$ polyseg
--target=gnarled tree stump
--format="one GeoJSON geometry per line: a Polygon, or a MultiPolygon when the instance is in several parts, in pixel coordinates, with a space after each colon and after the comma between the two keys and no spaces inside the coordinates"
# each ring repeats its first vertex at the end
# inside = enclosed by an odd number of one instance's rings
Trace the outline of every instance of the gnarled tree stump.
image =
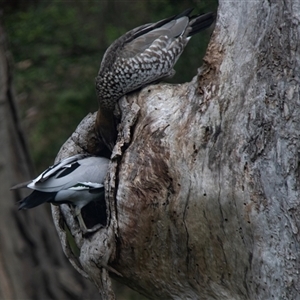
{"type": "MultiPolygon", "coordinates": [[[[109,277],[102,267],[110,266],[111,275],[152,299],[299,299],[299,215],[299,134],[300,130],[299,81],[299,65],[300,5],[294,1],[251,1],[229,2],[220,0],[217,24],[207,51],[204,64],[193,82],[180,85],[161,84],[149,86],[120,100],[122,116],[117,144],[113,152],[110,171],[107,181],[107,226],[90,237],[82,237],[69,207],[54,208],[54,216],[69,258],[81,273],[91,278],[101,291],[102,299],[113,299],[109,286],[109,277]],[[63,229],[59,222],[65,218],[81,252],[78,260],[68,249],[63,229]],[[123,276],[117,275],[112,268],[123,276]]],[[[89,116],[79,127],[58,157],[67,156],[91,147],[94,116],[89,116]]]]}

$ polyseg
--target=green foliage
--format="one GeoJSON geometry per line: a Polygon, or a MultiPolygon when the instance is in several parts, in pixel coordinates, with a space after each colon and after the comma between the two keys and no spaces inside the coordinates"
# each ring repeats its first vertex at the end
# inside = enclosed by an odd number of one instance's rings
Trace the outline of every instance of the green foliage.
{"type": "MultiPolygon", "coordinates": [[[[80,21],[83,17],[78,7],[74,7],[64,2],[53,2],[45,6],[31,7],[26,11],[15,12],[6,18],[6,27],[10,41],[12,51],[16,62],[15,83],[17,92],[22,94],[20,103],[26,131],[28,132],[30,148],[40,171],[51,163],[57,152],[62,144],[73,131],[84,116],[89,112],[97,109],[94,86],[94,78],[97,72],[102,54],[99,48],[96,37],[91,38],[92,25],[88,23],[83,27],[80,21]]],[[[89,9],[85,12],[89,14],[89,9]]]]}
{"type": "MultiPolygon", "coordinates": [[[[127,31],[139,25],[149,22],[153,22],[178,13],[189,7],[195,7],[194,13],[203,13],[216,8],[217,4],[216,0],[198,2],[198,1],[177,2],[169,0],[132,1],[134,2],[105,0],[101,1],[46,1],[41,0],[35,6],[29,5],[26,9],[14,11],[5,15],[5,24],[16,64],[15,83],[23,119],[33,157],[39,171],[50,165],[63,142],[69,137],[80,121],[87,113],[97,110],[97,105],[94,82],[104,51],[114,40],[127,31]]],[[[188,81],[195,76],[205,50],[209,38],[207,32],[195,36],[190,42],[176,66],[177,73],[171,82],[183,82],[188,81]]]]}

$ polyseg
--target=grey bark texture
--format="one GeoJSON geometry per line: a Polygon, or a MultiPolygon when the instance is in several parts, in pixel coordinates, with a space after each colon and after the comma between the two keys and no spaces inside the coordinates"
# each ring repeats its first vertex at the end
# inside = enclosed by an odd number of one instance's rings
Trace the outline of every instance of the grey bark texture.
{"type": "Polygon", "coordinates": [[[0,23],[0,136],[1,144],[0,167],[0,286],[0,299],[84,299],[98,297],[98,292],[92,284],[80,276],[70,265],[64,256],[49,211],[46,205],[38,207],[34,210],[22,211],[17,210],[16,202],[25,197],[28,191],[22,190],[10,191],[10,187],[17,183],[27,181],[34,177],[32,164],[27,146],[22,130],[22,125],[19,119],[12,78],[13,68],[12,58],[7,46],[7,38],[0,23]]]}
{"type": "MultiPolygon", "coordinates": [[[[192,82],[180,85],[159,84],[146,87],[140,91],[122,98],[119,103],[122,116],[117,144],[112,155],[111,165],[106,184],[107,200],[107,226],[92,236],[83,237],[69,207],[53,208],[54,218],[67,256],[80,272],[93,280],[101,292],[101,299],[113,299],[107,269],[113,277],[152,299],[300,299],[299,269],[300,265],[299,204],[300,172],[299,163],[300,101],[299,97],[300,51],[299,43],[300,29],[300,3],[296,1],[220,1],[217,22],[202,68],[192,82]],[[62,220],[67,223],[81,252],[78,259],[73,255],[68,245],[62,220]]],[[[95,116],[90,114],[80,125],[61,151],[57,159],[93,148],[92,128],[95,116]]]]}

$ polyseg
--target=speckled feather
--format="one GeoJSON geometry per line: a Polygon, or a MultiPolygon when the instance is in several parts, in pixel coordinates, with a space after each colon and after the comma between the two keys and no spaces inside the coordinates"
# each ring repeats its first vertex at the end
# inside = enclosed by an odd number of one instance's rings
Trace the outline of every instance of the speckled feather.
{"type": "Polygon", "coordinates": [[[98,75],[96,78],[96,87],[99,105],[106,110],[113,110],[118,99],[127,93],[137,89],[162,78],[170,76],[174,73],[173,67],[183,51],[191,36],[201,30],[210,26],[214,20],[214,13],[208,13],[200,16],[188,17],[192,10],[190,9],[177,16],[165,19],[156,23],[143,25],[128,32],[115,41],[107,50],[103,58],[98,75]]]}

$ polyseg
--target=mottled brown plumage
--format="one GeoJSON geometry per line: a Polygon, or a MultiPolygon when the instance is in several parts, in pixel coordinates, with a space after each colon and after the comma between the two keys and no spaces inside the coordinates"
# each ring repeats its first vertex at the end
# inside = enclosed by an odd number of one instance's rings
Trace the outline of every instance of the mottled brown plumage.
{"type": "Polygon", "coordinates": [[[180,56],[192,35],[210,26],[214,20],[214,13],[209,13],[199,16],[188,17],[192,10],[190,9],[177,16],[168,18],[152,24],[148,24],[140,26],[128,32],[115,41],[107,50],[103,58],[98,75],[96,78],[96,87],[99,107],[96,124],[96,129],[104,142],[112,151],[116,137],[116,132],[113,115],[115,105],[122,96],[128,93],[160,79],[171,76],[175,73],[173,67],[180,56]]]}

